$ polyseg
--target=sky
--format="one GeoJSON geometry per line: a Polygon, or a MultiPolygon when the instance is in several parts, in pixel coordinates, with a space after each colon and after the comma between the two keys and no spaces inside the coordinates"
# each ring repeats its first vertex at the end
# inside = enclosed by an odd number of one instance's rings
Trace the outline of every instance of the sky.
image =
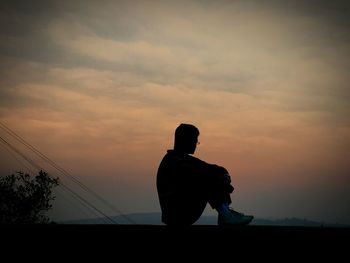
{"type": "MultiPolygon", "coordinates": [[[[173,147],[174,130],[181,123],[192,123],[200,129],[199,145],[194,155],[203,160],[226,167],[230,173],[235,190],[231,195],[233,209],[262,218],[276,218],[297,217],[325,222],[350,224],[350,73],[350,4],[346,1],[242,1],[201,1],[197,0],[159,1],[78,1],[0,1],[0,120],[27,141],[93,190],[123,213],[148,212],[160,212],[155,185],[156,172],[160,161],[167,150],[173,147]]],[[[88,213],[64,190],[58,189],[52,212],[53,219],[62,220],[87,217],[88,213]]],[[[8,150],[2,142],[0,146],[0,173],[6,175],[25,168],[8,150]]],[[[1,130],[0,135],[34,160],[35,156],[1,130]]],[[[51,167],[47,167],[48,172],[59,177],[76,192],[79,188],[51,167]]],[[[204,214],[216,214],[208,206],[204,214]]],[[[37,159],[43,168],[46,164],[37,159]]]]}

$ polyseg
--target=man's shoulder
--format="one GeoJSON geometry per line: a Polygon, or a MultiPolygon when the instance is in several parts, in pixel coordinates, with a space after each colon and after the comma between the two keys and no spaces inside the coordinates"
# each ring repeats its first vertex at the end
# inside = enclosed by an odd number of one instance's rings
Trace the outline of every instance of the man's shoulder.
{"type": "Polygon", "coordinates": [[[168,163],[174,163],[179,164],[192,165],[209,168],[210,167],[214,168],[215,167],[221,167],[217,165],[209,163],[199,158],[189,154],[186,154],[180,153],[174,150],[170,149],[171,150],[168,150],[163,159],[163,162],[168,163]]]}
{"type": "Polygon", "coordinates": [[[163,158],[163,162],[169,163],[167,162],[186,163],[193,163],[204,162],[197,158],[188,154],[185,154],[177,152],[173,150],[167,150],[167,152],[163,158]]]}

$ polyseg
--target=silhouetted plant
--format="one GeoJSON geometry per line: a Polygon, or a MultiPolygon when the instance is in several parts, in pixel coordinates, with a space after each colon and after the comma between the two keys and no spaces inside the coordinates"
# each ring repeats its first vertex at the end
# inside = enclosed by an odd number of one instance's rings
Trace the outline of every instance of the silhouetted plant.
{"type": "Polygon", "coordinates": [[[59,185],[59,181],[58,178],[53,178],[43,171],[39,171],[38,175],[34,176],[20,172],[8,176],[0,177],[0,224],[21,224],[44,223],[49,223],[50,219],[44,213],[52,208],[51,201],[55,199],[52,193],[52,188],[59,185]]]}

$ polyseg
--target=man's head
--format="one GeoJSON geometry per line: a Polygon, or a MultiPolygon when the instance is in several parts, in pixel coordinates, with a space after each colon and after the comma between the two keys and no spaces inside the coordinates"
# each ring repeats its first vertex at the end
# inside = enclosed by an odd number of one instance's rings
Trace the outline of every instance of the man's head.
{"type": "Polygon", "coordinates": [[[196,151],[195,150],[198,143],[199,130],[194,125],[188,124],[184,124],[182,123],[177,127],[175,131],[175,135],[174,150],[187,154],[192,154],[196,151]]]}

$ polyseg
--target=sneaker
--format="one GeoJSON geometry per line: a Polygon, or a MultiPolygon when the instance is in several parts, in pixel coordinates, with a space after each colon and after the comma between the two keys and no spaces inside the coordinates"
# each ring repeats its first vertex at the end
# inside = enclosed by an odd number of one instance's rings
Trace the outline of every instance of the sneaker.
{"type": "Polygon", "coordinates": [[[254,216],[250,215],[245,215],[242,213],[235,211],[232,209],[231,208],[229,213],[221,214],[219,215],[218,220],[218,225],[245,225],[250,223],[254,218],[254,216]]]}

